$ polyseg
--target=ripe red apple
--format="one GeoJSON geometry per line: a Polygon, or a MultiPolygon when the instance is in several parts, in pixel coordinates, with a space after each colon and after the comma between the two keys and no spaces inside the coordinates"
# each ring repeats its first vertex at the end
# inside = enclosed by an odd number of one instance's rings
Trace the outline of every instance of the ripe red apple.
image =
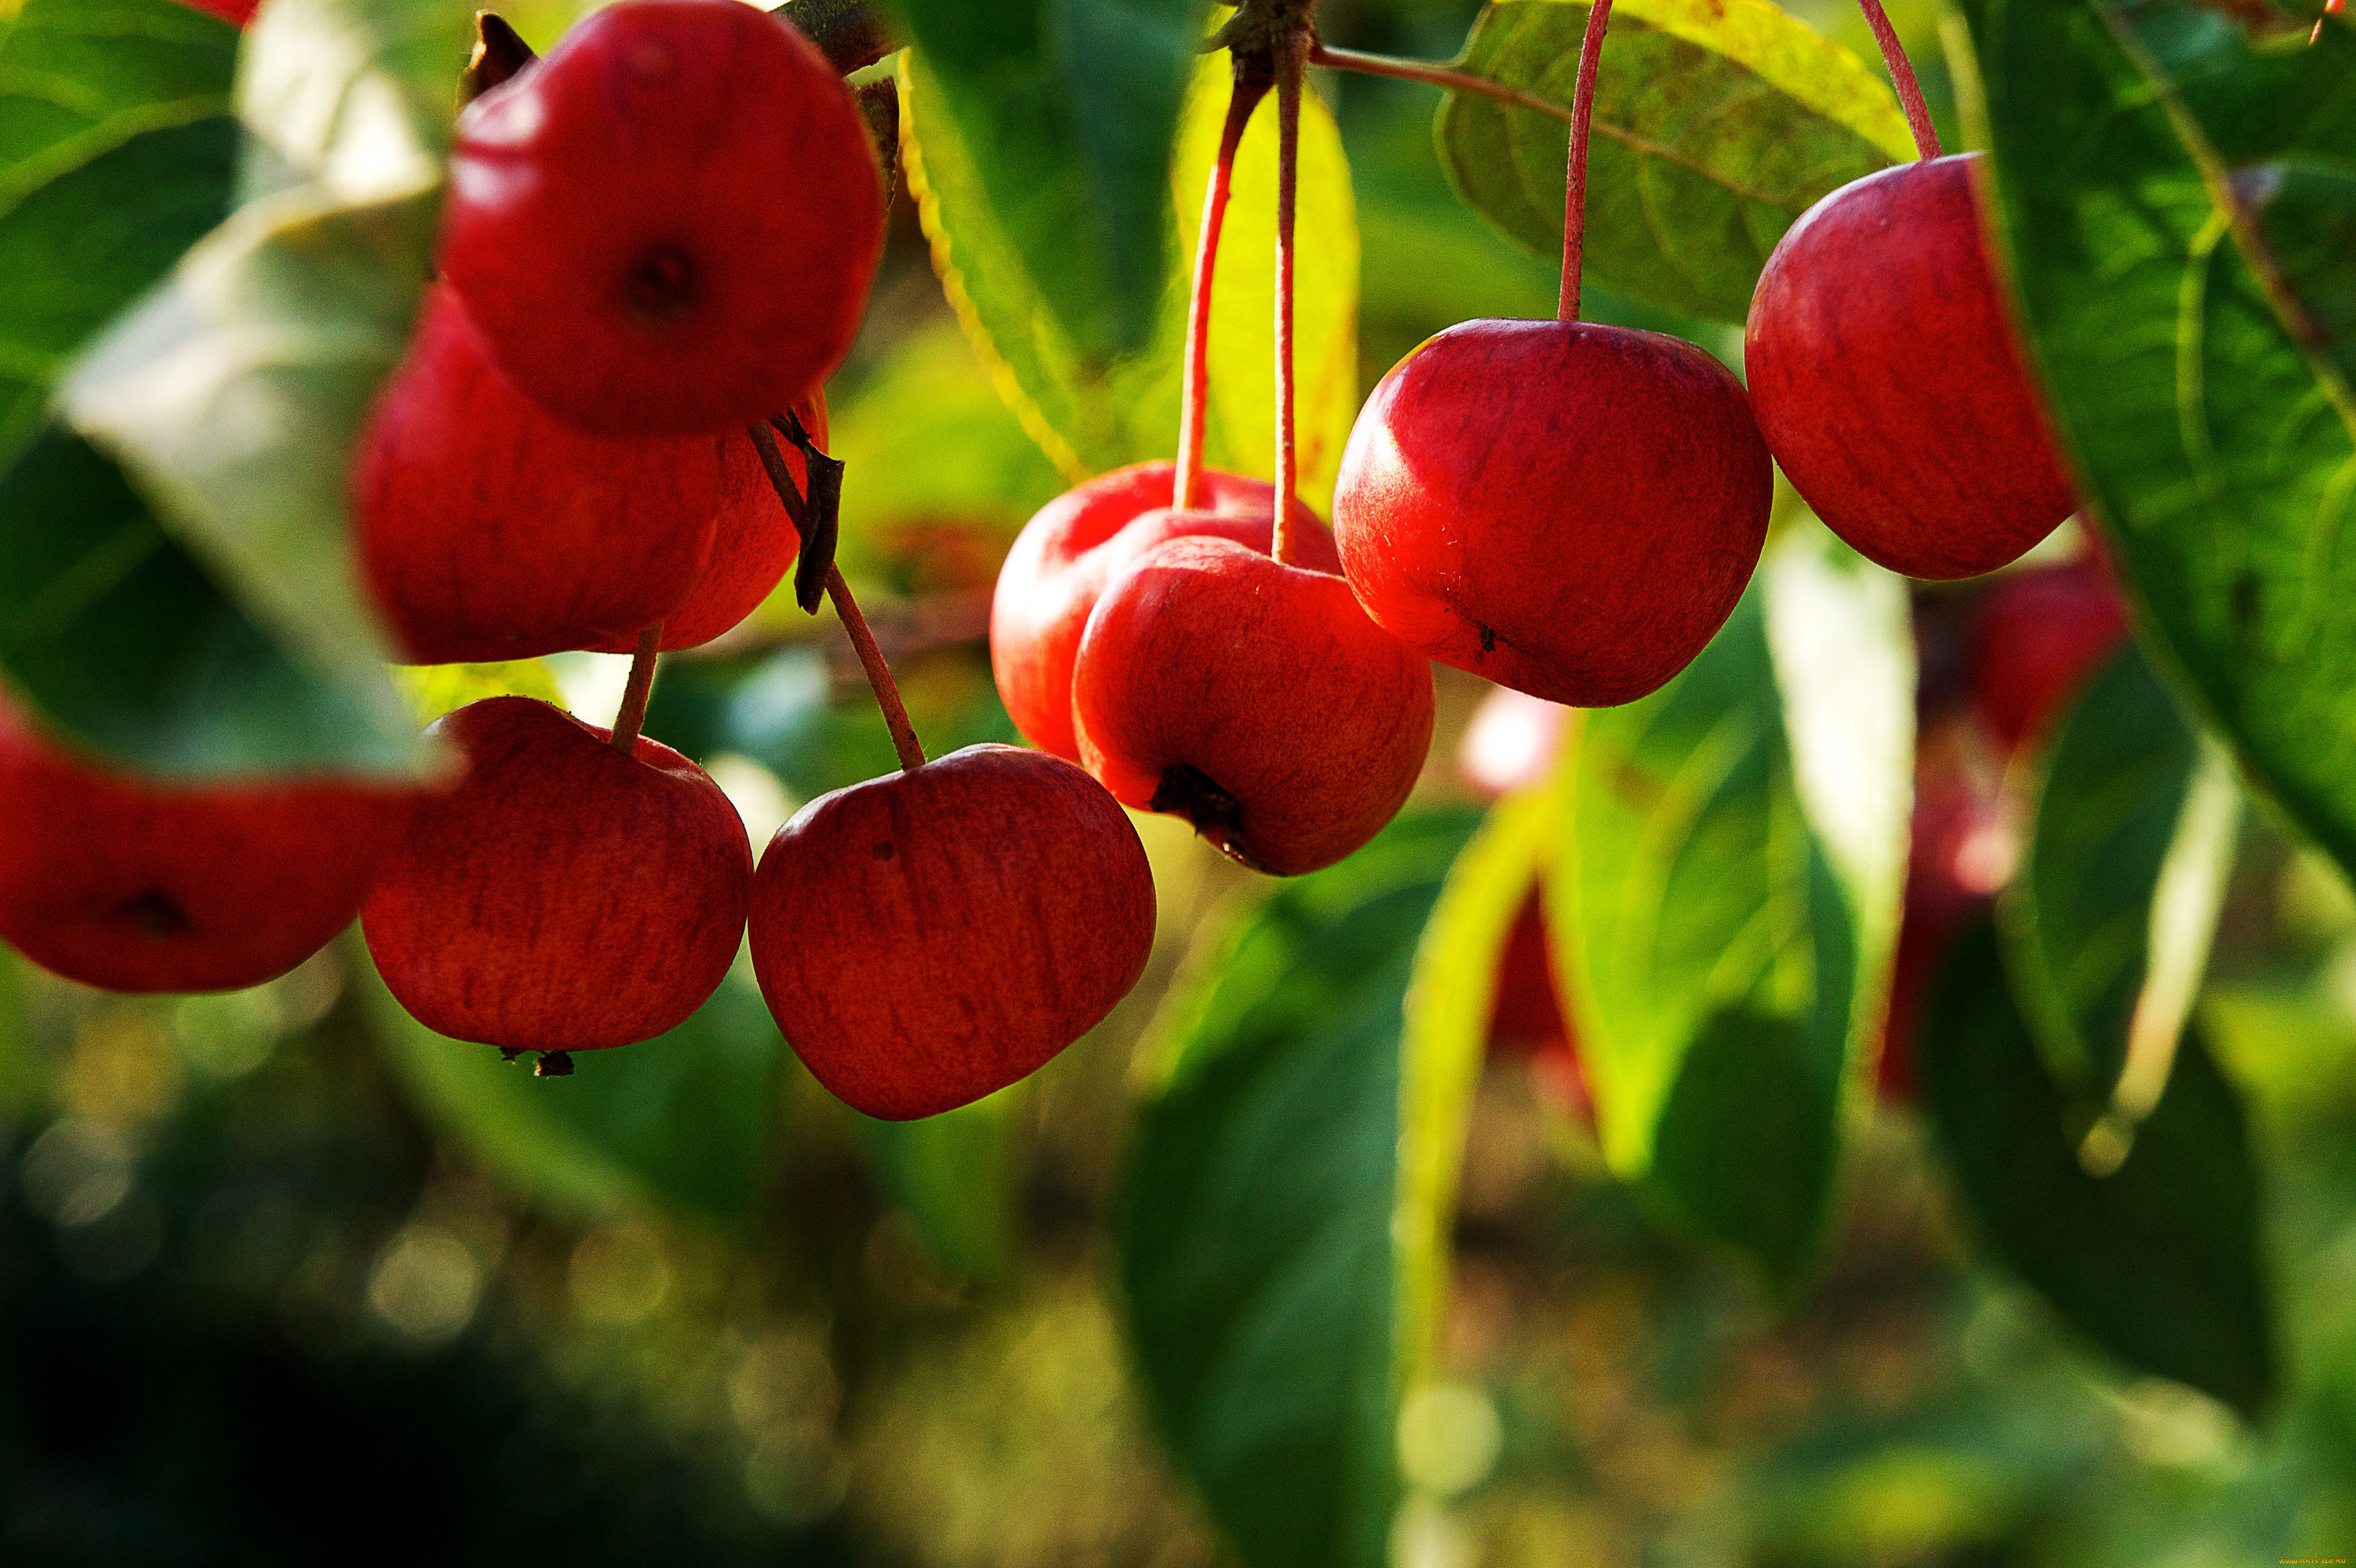
{"type": "Polygon", "coordinates": [[[419,1022],[450,1037],[517,1049],[559,1052],[623,1046],[659,1035],[684,1021],[716,988],[735,957],[744,931],[752,859],[743,822],[728,799],[693,762],[642,736],[628,757],[609,745],[610,735],[537,700],[498,696],[456,710],[433,727],[466,757],[471,772],[457,793],[424,811],[364,905],[362,930],[390,991],[419,1022]]]}
{"type": "Polygon", "coordinates": [[[1139,836],[1110,796],[1077,768],[1040,752],[984,744],[819,798],[783,826],[761,859],[752,892],[751,949],[762,990],[781,1031],[820,1083],[858,1111],[890,1121],[928,1116],[969,1103],[1028,1075],[1103,1019],[1142,974],[1155,931],[1154,887],[1139,836]]]}
{"type": "Polygon", "coordinates": [[[639,632],[672,615],[707,569],[721,491],[721,465],[712,436],[630,441],[585,435],[549,416],[519,393],[492,368],[467,312],[449,289],[431,287],[407,360],[382,391],[356,454],[353,473],[360,558],[369,585],[411,662],[492,662],[579,648],[633,647],[639,632]]]}
{"type": "Polygon", "coordinates": [[[1518,910],[1501,955],[1486,1041],[1489,1056],[1526,1058],[1537,1083],[1564,1111],[1591,1121],[1592,1099],[1572,1026],[1562,1004],[1561,991],[1556,980],[1541,886],[1534,884],[1518,910]]]}
{"type": "Polygon", "coordinates": [[[372,880],[407,832],[422,794],[414,789],[309,779],[171,787],[130,777],[80,756],[35,728],[28,716],[0,693],[0,936],[43,967],[81,983],[123,992],[209,992],[255,986],[291,971],[352,921],[372,880]]]}
{"type": "Polygon", "coordinates": [[[1245,865],[1278,875],[1301,874],[1344,859],[1394,817],[1413,787],[1429,748],[1435,714],[1431,678],[1423,660],[1370,621],[1340,576],[1290,565],[1228,538],[1192,535],[1167,541],[1137,558],[1105,585],[1087,623],[1074,668],[1073,707],[1084,763],[1124,805],[1185,816],[1203,836],[1245,865]]]}
{"type": "Polygon", "coordinates": [[[1870,560],[1908,575],[1945,580],[1980,575],[2019,557],[2075,510],[2074,489],[2059,456],[1994,265],[1974,185],[1983,155],[1971,153],[1901,165],[1847,184],[1818,201],[1785,233],[1763,268],[1748,317],[1745,358],[1751,400],[1769,447],[1798,492],[1834,532],[1870,560]]]}
{"type": "Polygon", "coordinates": [[[2124,607],[2100,560],[2089,558],[2008,574],[1991,582],[1974,609],[1969,636],[1970,681],[1975,705],[1984,725],[2008,753],[2040,737],[2101,662],[2127,636],[2124,607]]]}
{"type": "MultiPolygon", "coordinates": [[[[1025,525],[1000,570],[991,607],[990,651],[1000,696],[1022,734],[1038,746],[1073,761],[1081,757],[1071,713],[1074,664],[1087,618],[1106,583],[1123,566],[1168,539],[1194,533],[1232,539],[1265,553],[1271,548],[1275,490],[1270,484],[1214,470],[1203,473],[1202,506],[1186,511],[1172,510],[1175,464],[1157,460],[1099,475],[1049,502],[1025,525]]],[[[1304,559],[1319,570],[1338,571],[1330,534],[1297,499],[1292,511],[1304,559]]]]}
{"type": "Polygon", "coordinates": [[[1692,660],[1732,611],[1760,557],[1772,496],[1772,467],[1737,381],[1706,352],[1674,337],[1580,322],[1477,319],[1431,338],[1391,370],[1361,410],[1342,463],[1335,502],[1335,537],[1344,568],[1368,614],[1387,631],[1429,656],[1546,700],[1583,707],[1621,704],[1653,692],[1692,660]]]}
{"type": "Polygon", "coordinates": [[[815,391],[851,346],[883,246],[884,188],[873,145],[851,90],[793,25],[737,0],[625,0],[580,22],[544,59],[471,103],[460,116],[440,247],[441,267],[482,327],[493,356],[525,392],[565,422],[607,435],[721,434],[792,406],[815,391]]]}
{"type": "MultiPolygon", "coordinates": [[[[797,563],[800,538],[747,435],[733,431],[715,439],[720,450],[717,513],[709,563],[683,601],[664,618],[660,650],[667,651],[701,646],[735,628],[765,602],[797,563]]],[[[823,392],[815,393],[795,409],[809,434],[822,450],[828,442],[828,412],[823,392]]],[[[797,486],[807,488],[807,462],[798,446],[780,441],[781,453],[797,486]]],[[[595,651],[634,653],[636,638],[617,638],[595,646],[595,651]]]]}

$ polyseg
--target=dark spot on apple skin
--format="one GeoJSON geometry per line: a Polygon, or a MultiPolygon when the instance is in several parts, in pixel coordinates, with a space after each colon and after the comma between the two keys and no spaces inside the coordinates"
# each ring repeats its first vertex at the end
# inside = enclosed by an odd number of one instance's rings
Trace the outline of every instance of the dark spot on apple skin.
{"type": "Polygon", "coordinates": [[[1483,624],[1478,629],[1479,640],[1482,653],[1485,656],[1494,652],[1498,641],[1497,633],[1491,628],[1483,624]]]}
{"type": "Polygon", "coordinates": [[[894,858],[896,853],[894,844],[888,841],[879,841],[873,846],[873,855],[878,861],[888,861],[894,858]]]}
{"type": "Polygon", "coordinates": [[[114,912],[117,918],[126,921],[146,935],[160,940],[187,935],[194,929],[193,922],[169,894],[159,888],[148,890],[118,905],[114,912]]]}
{"type": "Polygon", "coordinates": [[[626,303],[633,313],[648,322],[662,322],[688,315],[700,303],[703,291],[699,270],[693,259],[676,246],[663,246],[645,255],[626,279],[623,291],[626,303]]]}

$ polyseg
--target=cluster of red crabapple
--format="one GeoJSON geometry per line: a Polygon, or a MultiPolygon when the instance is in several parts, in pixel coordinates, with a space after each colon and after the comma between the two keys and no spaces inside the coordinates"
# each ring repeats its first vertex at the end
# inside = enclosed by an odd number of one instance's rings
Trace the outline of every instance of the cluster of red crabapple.
{"type": "Polygon", "coordinates": [[[568,1052],[641,1042],[680,1024],[713,992],[744,940],[778,1027],[822,1083],[862,1112],[901,1119],[963,1105],[1029,1073],[1100,1020],[1141,975],[1154,933],[1153,885],[1125,806],[1179,814],[1245,865],[1285,875],[1328,866],[1363,845],[1403,804],[1430,749],[1433,658],[1557,703],[1613,705],[1657,690],[1714,636],[1753,574],[1766,532],[1774,458],[1827,525],[1872,560],[1919,577],[1970,576],[2015,560],[2073,510],[1981,236],[1971,159],[1942,157],[1901,69],[1923,158],[1834,191],[1787,232],[1760,280],[1746,341],[1749,389],[1691,343],[1578,319],[1585,129],[1610,0],[1591,7],[1574,118],[1561,318],[1463,323],[1415,349],[1369,397],[1344,456],[1331,533],[1293,498],[1289,354],[1290,187],[1302,67],[1322,56],[1300,4],[1266,37],[1236,34],[1237,89],[1205,210],[1178,460],[1107,473],[1054,501],[1028,524],[1001,571],[991,621],[992,665],[1008,710],[1036,749],[981,746],[926,762],[819,536],[831,533],[823,381],[851,347],[882,248],[884,174],[850,89],[785,17],[727,0],[624,0],[578,26],[542,60],[520,49],[461,113],[437,263],[407,359],[381,394],[353,462],[356,543],[369,590],[409,662],[493,662],[578,649],[635,654],[631,692],[610,731],[523,697],[477,702],[434,726],[463,770],[438,788],[307,780],[176,789],[115,776],[0,710],[0,934],[61,975],[121,991],[205,991],[261,983],[297,964],[358,916],[392,995],[431,1028],[570,1069],[568,1052]],[[637,732],[658,654],[716,638],[762,603],[799,564],[799,596],[833,596],[893,722],[904,771],[812,801],[754,859],[734,808],[694,763],[637,732]],[[1283,128],[1277,484],[1205,470],[1200,414],[1210,276],[1236,145],[1271,86],[1283,128]]]}

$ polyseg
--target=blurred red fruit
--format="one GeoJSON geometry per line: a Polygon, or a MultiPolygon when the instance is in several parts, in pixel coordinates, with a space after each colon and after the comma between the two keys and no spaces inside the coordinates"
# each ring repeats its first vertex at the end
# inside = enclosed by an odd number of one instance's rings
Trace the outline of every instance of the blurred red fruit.
{"type": "MultiPolygon", "coordinates": [[[[1187,511],[1173,510],[1174,464],[1158,460],[1118,469],[1091,479],[1051,501],[1026,524],[1000,570],[991,607],[991,643],[993,671],[1002,701],[1022,734],[1039,747],[1076,762],[1081,756],[1072,714],[1073,669],[1087,621],[1107,583],[1130,562],[1170,539],[1193,535],[1228,538],[1266,554],[1271,547],[1275,491],[1270,484],[1213,470],[1203,474],[1202,507],[1187,511]]],[[[1292,510],[1303,560],[1315,570],[1339,573],[1329,532],[1296,500],[1292,510]]]]}
{"type": "Polygon", "coordinates": [[[480,325],[494,358],[527,394],[568,424],[606,435],[720,435],[789,407],[814,392],[851,346],[883,246],[884,188],[873,146],[851,90],[792,24],[736,0],[625,0],[580,22],[546,58],[470,104],[460,117],[440,247],[441,267],[480,325]]]}
{"type": "Polygon", "coordinates": [[[2106,657],[2127,638],[2124,605],[2100,561],[2090,557],[2058,565],[2026,569],[1993,580],[1976,606],[1969,634],[1970,682],[1976,709],[1989,732],[2008,753],[2040,737],[2106,657]]]}
{"type": "Polygon", "coordinates": [[[211,14],[236,26],[242,27],[250,23],[259,6],[260,0],[185,0],[186,4],[211,14]]]}
{"type": "Polygon", "coordinates": [[[1989,250],[1975,187],[1985,155],[1970,153],[1900,165],[1844,186],[1819,200],[1782,238],[1762,273],[1748,317],[1745,355],[1750,397],[1768,446],[1799,494],[1834,532],[1868,558],[1912,577],[1944,579],[1977,575],[2016,560],[2075,510],[2074,489],[2058,456],[1989,250]]]}
{"type": "Polygon", "coordinates": [[[1911,827],[1910,862],[1888,1014],[1877,1070],[1878,1089],[1886,1099],[1910,1101],[1914,1094],[1916,1042],[1922,1011],[1940,963],[1955,936],[1987,909],[2013,872],[2018,848],[1997,794],[1957,775],[1944,774],[1920,779],[1911,827]]]}
{"type": "Polygon", "coordinates": [[[362,929],[389,989],[413,1017],[444,1036],[509,1048],[557,1052],[617,1047],[649,1038],[681,1024],[715,990],[735,957],[744,933],[752,858],[742,821],[726,797],[693,762],[642,736],[626,757],[600,730],[538,700],[499,696],[446,714],[434,728],[468,758],[470,776],[455,795],[426,810],[365,904],[362,929]]]}
{"type": "Polygon", "coordinates": [[[821,1084],[860,1112],[890,1121],[926,1117],[969,1103],[1027,1076],[1099,1022],[1141,976],[1153,940],[1156,909],[1151,872],[1136,832],[1111,797],[1077,768],[1040,752],[979,745],[905,771],[820,797],[781,829],[761,859],[751,905],[751,949],[764,994],[782,1033],[821,1084]]]}
{"type": "Polygon", "coordinates": [[[137,779],[79,757],[35,729],[28,716],[0,694],[0,935],[41,966],[82,983],[122,992],[209,992],[259,985],[294,968],[352,921],[373,879],[405,836],[422,795],[416,790],[316,779],[170,787],[137,779]]]}
{"type": "Polygon", "coordinates": [[[495,371],[466,311],[446,286],[430,288],[407,360],[380,395],[354,460],[359,553],[373,595],[391,623],[403,659],[419,663],[491,662],[581,648],[633,647],[639,632],[676,612],[712,557],[722,468],[711,437],[626,441],[584,435],[546,415],[495,371]]]}
{"type": "Polygon", "coordinates": [[[1584,707],[1621,704],[1654,691],[1685,667],[1724,623],[1749,582],[1763,544],[1772,491],[1772,467],[1738,381],[1695,345],[1658,334],[1579,322],[1479,320],[1451,328],[1422,344],[1386,376],[1359,413],[1340,468],[1334,514],[1336,545],[1351,585],[1375,622],[1423,654],[1543,699],[1584,707]]]}
{"type": "Polygon", "coordinates": [[[1231,539],[1195,535],[1172,539],[1136,559],[1106,585],[1087,623],[1074,671],[1073,708],[1085,764],[1124,805],[1186,817],[1204,837],[1245,865],[1277,875],[1297,875],[1333,864],[1357,849],[1396,814],[1416,782],[1430,746],[1435,711],[1431,678],[1423,660],[1370,622],[1341,577],[1286,564],[1231,539]]]}
{"type": "Polygon", "coordinates": [[[1486,1044],[1491,1056],[1527,1058],[1535,1079],[1561,1109],[1585,1119],[1592,1119],[1592,1101],[1583,1065],[1555,974],[1541,886],[1533,885],[1517,912],[1501,956],[1486,1044]]]}

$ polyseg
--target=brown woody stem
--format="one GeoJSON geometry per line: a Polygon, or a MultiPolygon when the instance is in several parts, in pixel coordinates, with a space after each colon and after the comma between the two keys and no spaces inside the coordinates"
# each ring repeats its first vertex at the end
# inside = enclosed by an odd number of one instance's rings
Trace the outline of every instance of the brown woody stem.
{"type": "Polygon", "coordinates": [[[1303,75],[1312,39],[1295,32],[1281,40],[1277,52],[1277,85],[1280,131],[1275,282],[1276,430],[1275,499],[1271,553],[1279,564],[1292,564],[1295,541],[1291,512],[1299,476],[1295,433],[1294,273],[1300,113],[1303,75]]]}
{"type": "Polygon", "coordinates": [[[809,37],[837,71],[846,76],[879,61],[901,47],[901,42],[878,7],[865,0],[795,0],[776,8],[776,14],[788,20],[809,37]]]}
{"type": "Polygon", "coordinates": [[[1207,353],[1215,265],[1231,187],[1235,157],[1253,112],[1271,83],[1247,56],[1234,56],[1234,84],[1216,159],[1206,188],[1193,276],[1185,353],[1185,366],[1173,505],[1186,510],[1199,505],[1208,392],[1207,353]]]}
{"type": "Polygon", "coordinates": [[[829,572],[826,589],[852,643],[889,729],[903,769],[911,772],[924,766],[926,759],[908,717],[895,681],[870,628],[850,591],[838,567],[829,572]]]}
{"type": "Polygon", "coordinates": [[[1558,315],[1560,321],[1574,322],[1580,320],[1586,188],[1590,126],[1601,52],[1613,0],[1593,0],[1583,36],[1572,109],[1566,181],[1566,212],[1562,266],[1558,315]]]}
{"type": "Polygon", "coordinates": [[[642,728],[659,658],[662,627],[659,624],[643,631],[638,639],[623,699],[611,730],[611,745],[626,756],[635,756],[635,746],[642,728]]]}
{"type": "Polygon", "coordinates": [[[1941,156],[1942,148],[1914,70],[1879,0],[1859,0],[1861,9],[1880,49],[1903,107],[1920,157],[1925,160],[1941,156]]]}
{"type": "Polygon", "coordinates": [[[1420,82],[1448,91],[1471,92],[1569,124],[1571,111],[1547,99],[1505,85],[1494,81],[1430,62],[1404,59],[1371,53],[1329,47],[1321,43],[1311,49],[1308,63],[1326,68],[1420,82]]]}

